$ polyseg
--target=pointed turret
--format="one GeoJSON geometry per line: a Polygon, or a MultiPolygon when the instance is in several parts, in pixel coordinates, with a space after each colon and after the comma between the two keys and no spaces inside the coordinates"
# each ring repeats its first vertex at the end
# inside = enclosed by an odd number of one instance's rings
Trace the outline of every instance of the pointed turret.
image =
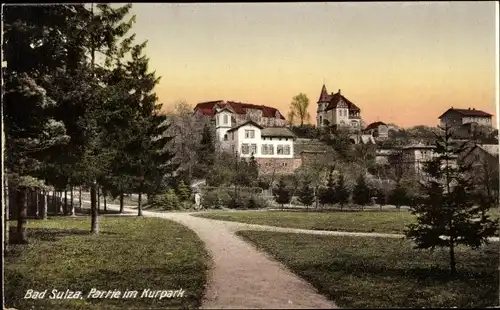
{"type": "Polygon", "coordinates": [[[323,84],[320,96],[318,100],[318,103],[322,102],[326,102],[329,101],[330,97],[328,94],[325,84],[323,84]]]}

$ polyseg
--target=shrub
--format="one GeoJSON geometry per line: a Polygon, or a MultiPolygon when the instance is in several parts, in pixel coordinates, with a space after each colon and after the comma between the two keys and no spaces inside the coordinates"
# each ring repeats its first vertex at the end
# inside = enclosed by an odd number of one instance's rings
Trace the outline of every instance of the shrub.
{"type": "Polygon", "coordinates": [[[182,208],[180,201],[178,197],[173,189],[169,189],[165,194],[155,195],[151,195],[149,200],[148,203],[149,207],[154,208],[156,208],[166,210],[178,210],[182,208]]]}

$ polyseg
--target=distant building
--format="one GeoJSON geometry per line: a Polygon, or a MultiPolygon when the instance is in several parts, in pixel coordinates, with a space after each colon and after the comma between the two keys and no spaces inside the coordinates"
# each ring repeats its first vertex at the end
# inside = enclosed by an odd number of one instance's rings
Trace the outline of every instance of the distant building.
{"type": "Polygon", "coordinates": [[[492,127],[492,115],[486,112],[473,108],[463,109],[459,109],[451,107],[439,117],[441,127],[445,127],[447,123],[449,127],[450,126],[460,126],[465,124],[474,123],[481,125],[492,127]]]}
{"type": "Polygon", "coordinates": [[[341,90],[334,94],[335,93],[328,94],[325,84],[323,86],[317,104],[318,104],[317,113],[317,127],[320,128],[333,126],[339,128],[346,128],[358,130],[362,130],[362,122],[360,114],[361,109],[341,94],[341,90]]]}
{"type": "Polygon", "coordinates": [[[283,127],[269,127],[265,128],[253,121],[247,121],[226,131],[225,136],[227,139],[226,149],[240,158],[250,158],[252,154],[259,166],[260,172],[264,174],[275,172],[278,173],[291,173],[301,165],[301,159],[294,156],[294,141],[296,138],[295,134],[287,128],[283,127]]]}
{"type": "Polygon", "coordinates": [[[473,169],[477,171],[478,170],[480,171],[486,167],[492,171],[498,173],[499,163],[499,144],[477,144],[468,150],[465,154],[461,159],[465,164],[471,164],[473,169]]]}
{"type": "Polygon", "coordinates": [[[216,100],[218,101],[212,101],[199,103],[195,106],[193,116],[207,119],[214,123],[221,125],[224,127],[229,124],[229,128],[251,120],[260,125],[266,127],[282,127],[287,125],[288,123],[285,118],[276,108],[260,105],[230,101],[216,100]],[[227,118],[220,112],[227,111],[227,118]],[[219,114],[219,120],[217,120],[217,114],[219,114]]]}
{"type": "Polygon", "coordinates": [[[436,155],[434,151],[435,147],[432,145],[417,144],[413,145],[406,146],[401,149],[402,161],[404,165],[406,171],[417,175],[421,175],[424,173],[423,169],[425,163],[433,159],[436,155]]]}

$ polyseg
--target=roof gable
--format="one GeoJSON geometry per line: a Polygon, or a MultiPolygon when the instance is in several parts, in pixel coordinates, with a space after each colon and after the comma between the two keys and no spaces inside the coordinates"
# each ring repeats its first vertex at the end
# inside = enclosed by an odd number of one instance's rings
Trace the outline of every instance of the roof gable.
{"type": "Polygon", "coordinates": [[[255,122],[251,120],[231,128],[226,132],[230,132],[235,131],[244,126],[249,125],[256,127],[260,129],[261,129],[265,128],[261,126],[255,122]]]}
{"type": "Polygon", "coordinates": [[[292,138],[296,138],[296,135],[289,129],[285,127],[266,127],[268,128],[263,128],[261,131],[261,136],[264,137],[281,137],[292,138]]]}

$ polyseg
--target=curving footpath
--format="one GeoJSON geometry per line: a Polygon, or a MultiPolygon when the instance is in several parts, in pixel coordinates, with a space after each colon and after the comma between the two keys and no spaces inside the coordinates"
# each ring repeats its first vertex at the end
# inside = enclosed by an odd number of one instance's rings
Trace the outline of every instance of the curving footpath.
{"type": "MultiPolygon", "coordinates": [[[[294,274],[280,263],[243,240],[234,233],[245,224],[232,222],[218,221],[193,216],[188,213],[168,213],[143,211],[144,217],[152,217],[163,218],[175,221],[184,225],[196,232],[205,245],[212,259],[212,264],[209,276],[208,285],[201,308],[206,309],[326,309],[338,308],[335,304],[320,294],[308,283],[294,274]]],[[[126,206],[124,216],[129,216],[138,211],[126,206]]],[[[108,204],[109,209],[119,209],[118,205],[108,204]]]]}
{"type": "MultiPolygon", "coordinates": [[[[235,309],[270,308],[274,309],[323,308],[338,308],[334,303],[318,293],[312,286],[291,272],[283,265],[240,238],[235,233],[241,230],[260,230],[281,232],[347,236],[395,238],[403,238],[402,234],[372,233],[333,231],[324,231],[289,228],[216,220],[192,216],[200,212],[171,213],[143,211],[144,216],[163,218],[175,221],[184,225],[196,232],[205,245],[212,258],[212,266],[209,276],[209,281],[202,308],[235,309]]],[[[138,211],[126,206],[124,215],[131,215],[138,211]]],[[[118,205],[108,204],[109,209],[118,209],[118,205]]],[[[498,237],[492,239],[498,242],[498,237]]]]}

